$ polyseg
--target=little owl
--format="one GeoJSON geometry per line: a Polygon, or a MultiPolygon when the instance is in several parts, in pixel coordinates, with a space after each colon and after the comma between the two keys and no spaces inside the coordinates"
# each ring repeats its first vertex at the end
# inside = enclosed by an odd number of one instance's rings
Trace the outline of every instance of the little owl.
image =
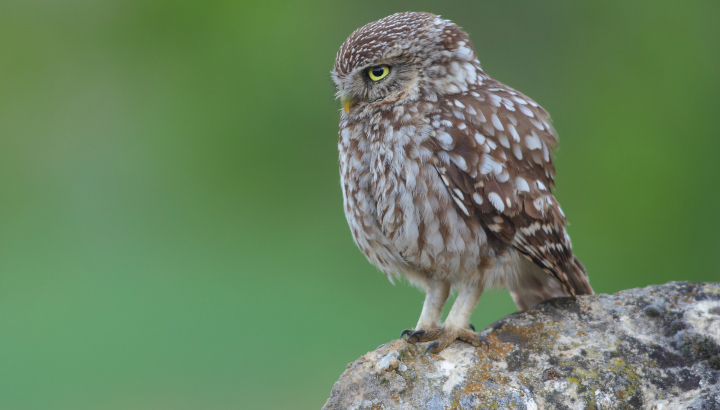
{"type": "Polygon", "coordinates": [[[458,339],[476,346],[488,342],[470,326],[469,319],[484,288],[506,287],[520,310],[553,297],[593,293],[584,267],[572,253],[570,239],[565,228],[566,219],[553,193],[555,172],[551,157],[558,140],[547,112],[530,98],[490,77],[482,69],[467,34],[454,24],[430,13],[399,13],[371,23],[355,31],[338,50],[332,75],[343,109],[339,126],[339,162],[345,214],[356,244],[369,261],[390,277],[404,277],[427,292],[416,328],[402,332],[410,343],[433,341],[425,350],[437,353],[458,339]],[[441,311],[452,287],[459,293],[444,323],[440,323],[441,311]]]}

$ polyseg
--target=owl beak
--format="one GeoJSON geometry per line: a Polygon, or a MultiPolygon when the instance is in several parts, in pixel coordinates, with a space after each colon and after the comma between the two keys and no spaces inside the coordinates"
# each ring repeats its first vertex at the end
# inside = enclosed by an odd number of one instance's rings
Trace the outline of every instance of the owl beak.
{"type": "Polygon", "coordinates": [[[341,104],[344,109],[348,114],[350,110],[354,106],[358,103],[358,99],[343,91],[341,94],[341,104]]]}

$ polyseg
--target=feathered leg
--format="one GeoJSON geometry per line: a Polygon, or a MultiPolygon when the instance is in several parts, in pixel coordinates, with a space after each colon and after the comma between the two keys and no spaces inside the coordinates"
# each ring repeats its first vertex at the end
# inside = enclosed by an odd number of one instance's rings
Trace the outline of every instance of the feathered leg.
{"type": "Polygon", "coordinates": [[[428,280],[425,285],[426,289],[426,295],[421,314],[415,329],[404,329],[400,336],[408,335],[420,330],[429,330],[437,328],[439,325],[443,307],[449,295],[450,287],[449,283],[442,281],[428,280]]]}
{"type": "Polygon", "coordinates": [[[428,287],[425,299],[420,317],[415,329],[429,329],[438,327],[443,307],[449,295],[450,287],[449,282],[433,281],[428,284],[428,287]]]}

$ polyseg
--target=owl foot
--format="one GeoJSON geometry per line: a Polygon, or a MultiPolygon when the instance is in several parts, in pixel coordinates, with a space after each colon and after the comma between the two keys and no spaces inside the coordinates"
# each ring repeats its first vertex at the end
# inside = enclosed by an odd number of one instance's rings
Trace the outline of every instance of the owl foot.
{"type": "Polygon", "coordinates": [[[425,330],[415,330],[407,329],[402,332],[400,337],[407,335],[407,343],[414,344],[420,342],[434,341],[426,347],[425,353],[438,353],[444,349],[457,339],[477,347],[481,346],[483,342],[489,349],[489,342],[484,337],[477,333],[468,329],[457,329],[441,327],[425,330]]]}

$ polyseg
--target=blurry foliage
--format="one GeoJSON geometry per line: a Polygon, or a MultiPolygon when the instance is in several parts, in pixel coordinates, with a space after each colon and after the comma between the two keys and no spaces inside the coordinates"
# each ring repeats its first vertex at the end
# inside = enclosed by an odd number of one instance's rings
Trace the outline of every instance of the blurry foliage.
{"type": "MultiPolygon", "coordinates": [[[[305,2],[172,1],[4,0],[0,5],[0,386],[0,409],[155,409],[320,408],[345,365],[416,322],[424,295],[404,283],[393,286],[355,249],[342,212],[336,152],[338,109],[329,75],[337,48],[356,27],[398,11],[422,10],[444,15],[468,30],[487,73],[537,99],[552,115],[562,140],[557,156],[557,195],[572,223],[570,230],[576,251],[589,270],[595,291],[606,292],[674,280],[720,280],[720,122],[718,118],[720,87],[720,3],[716,1],[497,2],[305,2]]],[[[488,291],[481,299],[472,321],[481,328],[515,309],[505,291],[488,291]]]]}

